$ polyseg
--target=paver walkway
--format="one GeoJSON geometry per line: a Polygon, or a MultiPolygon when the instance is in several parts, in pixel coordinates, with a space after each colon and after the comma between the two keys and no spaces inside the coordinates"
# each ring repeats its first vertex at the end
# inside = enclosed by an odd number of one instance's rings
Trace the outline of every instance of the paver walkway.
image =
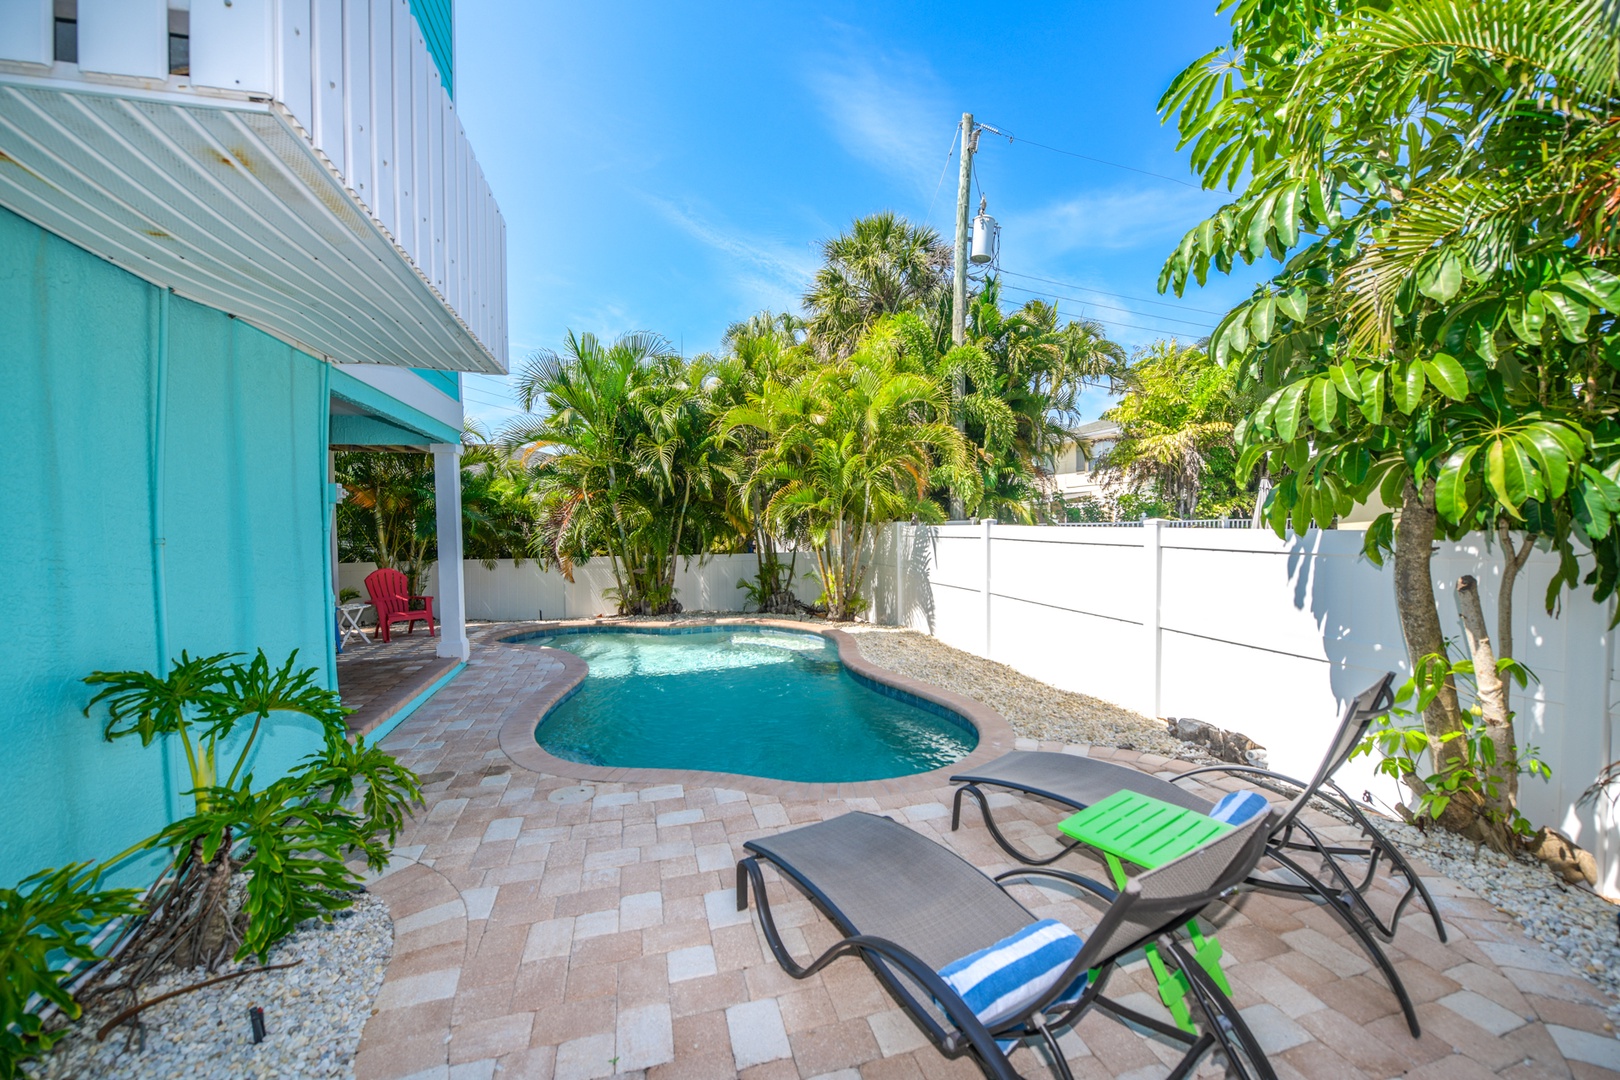
{"type": "MultiPolygon", "coordinates": [[[[602,771],[579,767],[564,776],[524,768],[503,747],[502,730],[534,725],[539,710],[572,681],[564,654],[492,641],[513,627],[480,632],[469,668],[391,734],[384,744],[424,776],[427,804],[402,836],[394,864],[371,888],[389,903],[395,921],[396,949],[357,1059],[357,1080],[605,1077],[878,1080],[979,1076],[973,1064],[939,1056],[857,960],[843,960],[801,983],[786,976],[765,949],[751,913],[735,912],[733,868],[744,840],[857,809],[887,814],[953,849],[992,874],[1010,865],[976,818],[949,832],[949,787],[938,774],[868,785],[828,785],[807,799],[805,786],[739,779],[731,786],[667,773],[656,782],[601,781],[602,771]]],[[[1331,916],[1308,902],[1248,893],[1213,909],[1235,995],[1282,1078],[1620,1077],[1620,1045],[1605,1020],[1602,995],[1482,899],[1443,878],[1428,877],[1453,939],[1442,946],[1421,912],[1409,912],[1391,954],[1418,1006],[1424,1037],[1411,1039],[1392,996],[1331,916]]],[[[1079,1078],[1163,1076],[1179,1052],[1094,1013],[1062,1039],[1071,1067],[1079,1078]]],[[[802,957],[827,947],[837,936],[812,906],[773,880],[772,905],[788,943],[802,957]]],[[[1032,846],[1051,845],[1056,809],[997,796],[1013,835],[1032,846]]],[[[1056,892],[1019,888],[1030,909],[1082,929],[1094,924],[1097,910],[1056,892]]],[[[1145,963],[1116,976],[1111,995],[1161,1016],[1145,963]]],[[[1069,747],[1156,773],[1192,766],[1134,752],[1069,747]]],[[[1049,1075],[1034,1050],[1019,1048],[1013,1062],[1027,1076],[1049,1075]]],[[[1199,1076],[1220,1075],[1207,1059],[1199,1076]]]]}
{"type": "Polygon", "coordinates": [[[337,658],[337,671],[340,694],[344,705],[353,711],[347,718],[350,735],[366,735],[387,722],[402,708],[455,668],[457,661],[436,656],[439,637],[425,634],[408,634],[401,630],[387,643],[374,639],[370,631],[363,639],[353,638],[337,658]]]}

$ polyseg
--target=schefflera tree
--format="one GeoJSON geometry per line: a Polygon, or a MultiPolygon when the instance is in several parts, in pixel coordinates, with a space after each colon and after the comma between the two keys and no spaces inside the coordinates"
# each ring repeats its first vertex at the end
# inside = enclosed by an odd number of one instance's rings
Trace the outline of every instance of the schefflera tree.
{"type": "Polygon", "coordinates": [[[1223,319],[1210,339],[1213,355],[1267,395],[1237,431],[1245,471],[1264,461],[1276,482],[1264,511],[1275,530],[1327,524],[1377,494],[1388,509],[1367,532],[1366,553],[1377,562],[1392,552],[1398,607],[1413,667],[1421,729],[1389,733],[1390,765],[1441,825],[1504,849],[1514,846],[1519,760],[1506,681],[1525,674],[1512,660],[1512,585],[1535,543],[1557,552],[1560,564],[1545,597],[1551,611],[1564,590],[1588,583],[1599,601],[1614,594],[1620,561],[1620,433],[1614,421],[1620,352],[1620,261],[1615,258],[1620,181],[1612,165],[1620,151],[1620,46],[1599,0],[1402,0],[1374,6],[1304,0],[1232,4],[1232,42],[1186,68],[1162,99],[1207,186],[1242,187],[1231,203],[1189,232],[1163,268],[1161,290],[1270,257],[1282,268],[1223,319]],[[1471,578],[1457,583],[1468,654],[1450,658],[1430,575],[1433,543],[1477,529],[1497,538],[1504,563],[1493,639],[1471,578]],[[1458,678],[1476,684],[1469,709],[1458,696],[1458,678]]]}

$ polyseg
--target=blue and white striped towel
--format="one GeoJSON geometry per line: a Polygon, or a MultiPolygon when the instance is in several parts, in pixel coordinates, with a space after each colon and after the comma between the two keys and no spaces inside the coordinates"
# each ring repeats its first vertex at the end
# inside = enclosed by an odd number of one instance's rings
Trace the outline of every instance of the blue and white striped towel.
{"type": "Polygon", "coordinates": [[[1243,789],[1225,794],[1208,814],[1211,819],[1235,826],[1242,826],[1269,809],[1269,801],[1253,790],[1243,789]]]}
{"type": "MultiPolygon", "coordinates": [[[[968,955],[942,968],[939,973],[987,1027],[993,1029],[1046,996],[1082,947],[1084,940],[1059,921],[1043,919],[988,947],[968,955]]],[[[1087,983],[1087,973],[1079,975],[1056,1002],[1067,1005],[1077,999],[1087,983]]]]}

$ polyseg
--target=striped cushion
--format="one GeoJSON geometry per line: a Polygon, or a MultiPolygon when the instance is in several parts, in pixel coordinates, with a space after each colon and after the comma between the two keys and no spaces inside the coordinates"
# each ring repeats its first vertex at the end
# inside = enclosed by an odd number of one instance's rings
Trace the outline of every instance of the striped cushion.
{"type": "Polygon", "coordinates": [[[1269,809],[1269,803],[1263,796],[1253,790],[1243,789],[1224,795],[1209,813],[1209,818],[1235,826],[1242,826],[1269,809]]]}
{"type": "MultiPolygon", "coordinates": [[[[990,1030],[1038,1002],[1044,1000],[1082,946],[1084,941],[1063,923],[1048,919],[1037,922],[991,946],[961,958],[940,970],[940,975],[956,992],[990,1030]]],[[[1082,973],[1058,999],[1065,1004],[1073,1002],[1085,987],[1088,974],[1082,973]]]]}

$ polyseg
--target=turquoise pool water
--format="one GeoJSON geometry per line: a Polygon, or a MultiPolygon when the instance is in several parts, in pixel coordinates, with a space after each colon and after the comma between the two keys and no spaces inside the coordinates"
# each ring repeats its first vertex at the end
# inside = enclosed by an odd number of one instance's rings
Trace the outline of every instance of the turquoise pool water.
{"type": "Polygon", "coordinates": [[[946,766],[968,754],[977,743],[977,733],[963,717],[894,691],[880,692],[839,663],[835,644],[820,636],[743,627],[677,633],[596,631],[535,638],[530,641],[573,652],[587,661],[591,672],[576,692],[550,712],[536,731],[537,742],[556,757],[593,765],[704,770],[808,782],[847,782],[903,776],[946,766]]]}

